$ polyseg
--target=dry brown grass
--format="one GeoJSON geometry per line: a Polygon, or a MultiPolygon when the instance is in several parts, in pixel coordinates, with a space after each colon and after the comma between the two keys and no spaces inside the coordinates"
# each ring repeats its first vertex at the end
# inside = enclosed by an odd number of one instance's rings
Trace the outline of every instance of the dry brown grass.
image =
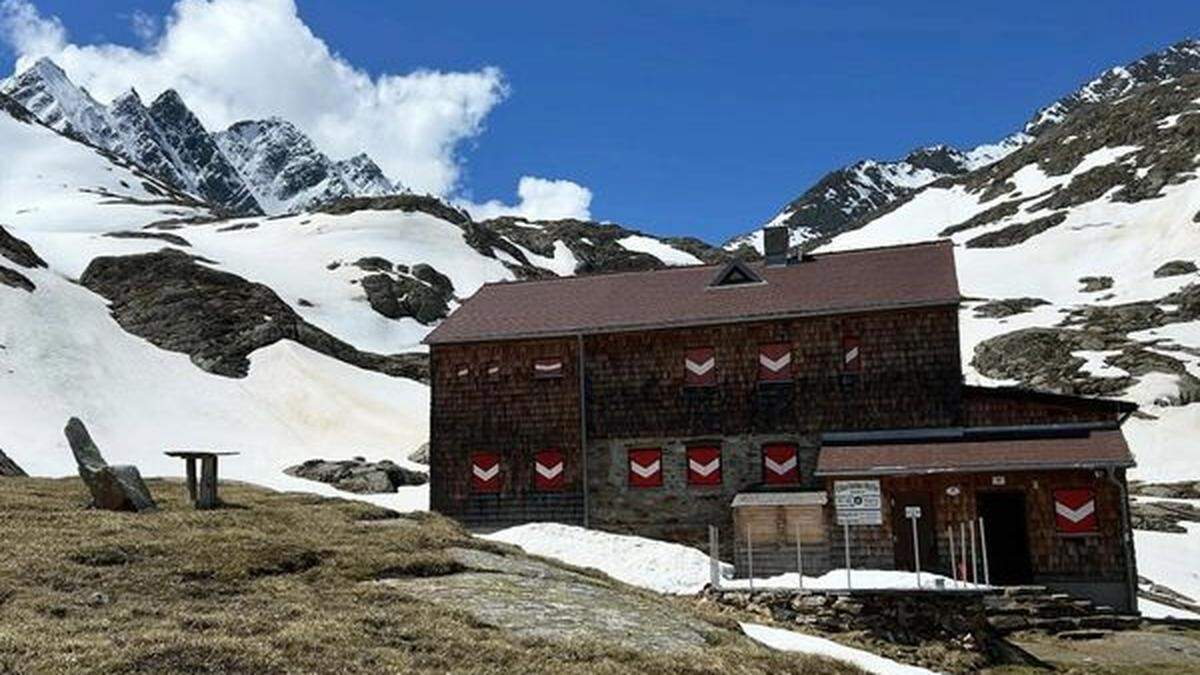
{"type": "MultiPolygon", "coordinates": [[[[150,480],[149,484],[163,509],[142,515],[87,510],[85,491],[78,480],[0,479],[0,673],[83,672],[125,673],[460,672],[489,673],[857,673],[856,669],[820,659],[777,653],[757,646],[687,600],[658,599],[713,626],[708,648],[687,654],[647,654],[589,641],[559,642],[523,639],[503,629],[480,624],[469,615],[367,580],[449,574],[460,568],[444,551],[448,546],[484,548],[517,556],[512,550],[471,538],[451,520],[423,513],[413,527],[366,527],[357,521],[386,519],[391,513],[360,503],[232,485],[221,488],[230,508],[198,513],[183,503],[181,484],[150,480]]],[[[643,593],[623,586],[622,592],[643,593]]]]}

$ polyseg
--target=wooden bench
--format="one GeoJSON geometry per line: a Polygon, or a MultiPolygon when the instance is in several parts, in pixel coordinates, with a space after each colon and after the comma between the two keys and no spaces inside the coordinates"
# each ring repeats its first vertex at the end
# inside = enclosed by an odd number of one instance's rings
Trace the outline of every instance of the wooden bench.
{"type": "Polygon", "coordinates": [[[218,497],[218,458],[224,456],[231,456],[241,454],[237,452],[186,451],[166,451],[165,455],[184,459],[186,463],[186,481],[189,499],[193,502],[197,509],[209,509],[216,508],[220,503],[218,497]],[[197,485],[196,461],[200,460],[201,470],[199,484],[197,485]]]}

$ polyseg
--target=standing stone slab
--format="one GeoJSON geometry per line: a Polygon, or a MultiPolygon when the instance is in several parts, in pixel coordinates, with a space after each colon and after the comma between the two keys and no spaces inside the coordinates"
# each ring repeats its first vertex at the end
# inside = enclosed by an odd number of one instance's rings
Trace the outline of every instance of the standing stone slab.
{"type": "Polygon", "coordinates": [[[82,422],[76,418],[71,418],[64,431],[76,460],[80,476],[91,492],[94,508],[119,511],[142,511],[154,509],[156,505],[137,468],[129,465],[111,466],[107,464],[82,422]]]}
{"type": "Polygon", "coordinates": [[[28,474],[12,460],[0,449],[0,477],[23,477],[28,474]]]}

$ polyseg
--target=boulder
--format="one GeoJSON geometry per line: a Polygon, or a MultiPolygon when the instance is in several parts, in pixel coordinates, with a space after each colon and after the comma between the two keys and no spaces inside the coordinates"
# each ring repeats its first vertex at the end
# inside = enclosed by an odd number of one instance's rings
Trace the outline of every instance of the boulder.
{"type": "Polygon", "coordinates": [[[0,449],[0,477],[23,477],[28,475],[0,449]]]}
{"type": "Polygon", "coordinates": [[[1159,267],[1154,271],[1154,277],[1159,278],[1168,277],[1196,273],[1198,268],[1194,262],[1183,260],[1173,260],[1165,263],[1159,267]]]}
{"type": "Polygon", "coordinates": [[[109,466],[102,456],[83,423],[78,418],[71,418],[64,430],[77,463],[80,476],[91,492],[94,508],[118,511],[142,511],[154,509],[156,505],[137,468],[129,465],[109,466]]]}
{"type": "Polygon", "coordinates": [[[409,460],[416,463],[428,465],[429,463],[429,443],[425,442],[408,456],[409,460]]]}
{"type": "Polygon", "coordinates": [[[428,477],[425,473],[404,468],[389,460],[372,463],[359,456],[349,460],[331,461],[320,459],[309,460],[300,465],[290,467],[284,470],[287,475],[326,483],[345,491],[361,494],[395,493],[400,486],[419,485],[428,482],[428,477]]]}

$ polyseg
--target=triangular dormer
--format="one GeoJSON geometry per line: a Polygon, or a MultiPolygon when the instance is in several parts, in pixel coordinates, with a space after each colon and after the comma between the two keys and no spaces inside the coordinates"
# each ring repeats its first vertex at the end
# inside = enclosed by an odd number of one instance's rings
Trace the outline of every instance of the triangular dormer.
{"type": "Polygon", "coordinates": [[[709,284],[711,288],[767,283],[741,259],[733,259],[720,269],[709,284]]]}

